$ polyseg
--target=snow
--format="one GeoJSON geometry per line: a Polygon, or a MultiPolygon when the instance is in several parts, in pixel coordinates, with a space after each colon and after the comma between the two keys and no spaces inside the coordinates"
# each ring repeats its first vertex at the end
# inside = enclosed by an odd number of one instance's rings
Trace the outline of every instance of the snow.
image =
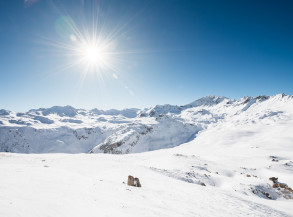
{"type": "Polygon", "coordinates": [[[32,110],[21,115],[14,112],[1,112],[0,145],[2,151],[22,153],[38,153],[31,155],[0,152],[0,216],[57,216],[197,216],[292,216],[293,210],[292,201],[293,193],[283,188],[274,188],[270,177],[278,177],[278,182],[293,188],[293,97],[280,94],[274,96],[246,97],[236,100],[212,96],[203,98],[185,106],[164,105],[142,110],[132,110],[123,116],[121,112],[109,113],[88,111],[75,108],[76,116],[64,116],[65,112],[59,111],[44,115],[42,110],[32,110]],[[126,186],[128,174],[140,178],[141,188],[126,186]],[[34,118],[39,116],[52,120],[52,124],[44,123],[34,118]],[[31,124],[29,127],[20,121],[31,124]],[[102,154],[113,153],[122,155],[102,154]]]}
{"type": "MultiPolygon", "coordinates": [[[[184,181],[160,171],[154,170],[153,166],[170,170],[175,167],[183,171],[187,169],[187,165],[195,163],[193,157],[187,156],[175,155],[177,147],[169,151],[163,151],[150,152],[132,155],[109,155],[99,154],[95,155],[81,154],[76,155],[60,154],[27,155],[3,153],[0,158],[0,170],[3,178],[0,179],[0,190],[1,194],[0,201],[0,216],[27,216],[31,217],[38,216],[103,216],[187,216],[289,216],[293,210],[291,201],[275,201],[263,199],[252,195],[244,195],[226,187],[202,186],[184,181]],[[139,178],[142,184],[141,188],[132,187],[125,185],[129,173],[139,178]]],[[[232,179],[228,172],[220,171],[232,179]]]]}
{"type": "Polygon", "coordinates": [[[95,109],[89,111],[81,109],[76,109],[70,106],[61,107],[57,106],[47,109],[43,108],[39,109],[33,109],[25,113],[8,112],[5,110],[1,110],[0,121],[0,151],[5,151],[23,153],[49,153],[54,152],[77,153],[97,152],[118,153],[136,153],[178,146],[195,138],[198,132],[203,131],[216,124],[219,125],[223,123],[229,124],[236,121],[240,124],[246,124],[250,122],[268,122],[269,125],[272,119],[281,120],[291,115],[293,97],[280,94],[275,96],[245,97],[239,100],[231,100],[225,97],[209,96],[202,98],[184,106],[162,105],[157,105],[152,108],[139,110],[138,109],[108,110],[107,111],[95,109]]]}

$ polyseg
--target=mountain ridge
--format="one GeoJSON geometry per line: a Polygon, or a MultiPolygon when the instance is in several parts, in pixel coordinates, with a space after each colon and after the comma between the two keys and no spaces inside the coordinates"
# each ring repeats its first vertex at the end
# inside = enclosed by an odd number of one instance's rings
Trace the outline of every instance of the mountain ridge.
{"type": "MultiPolygon", "coordinates": [[[[228,98],[229,97],[213,95],[208,95],[193,101],[184,105],[173,105],[171,104],[157,105],[150,107],[141,109],[137,108],[133,108],[115,109],[100,109],[96,108],[90,109],[76,108],[70,105],[60,106],[57,105],[47,108],[42,107],[38,108],[30,109],[26,112],[21,112],[13,111],[20,114],[26,114],[24,113],[43,111],[45,110],[47,112],[51,110],[57,109],[67,109],[85,111],[90,111],[98,113],[101,112],[101,113],[105,112],[106,113],[113,111],[135,110],[140,110],[149,109],[153,108],[157,106],[163,106],[165,105],[182,107],[191,106],[195,106],[194,104],[201,101],[202,102],[212,101],[214,99],[226,99],[232,101],[239,101],[245,98],[255,99],[259,99],[265,97],[288,97],[292,99],[293,95],[287,95],[283,93],[279,93],[281,94],[276,94],[271,96],[265,95],[261,95],[254,97],[249,96],[245,96],[237,100],[228,98]]],[[[10,113],[8,112],[12,112],[12,111],[8,109],[0,108],[0,115],[6,115],[10,113]]]]}
{"type": "Polygon", "coordinates": [[[77,153],[103,153],[124,154],[149,151],[174,147],[194,139],[198,133],[213,125],[225,122],[231,122],[235,121],[242,122],[258,122],[275,118],[283,118],[289,115],[293,104],[293,96],[282,94],[271,96],[245,97],[238,100],[233,100],[225,97],[215,96],[207,96],[194,101],[188,104],[181,106],[166,104],[144,109],[102,110],[94,109],[90,110],[80,109],[76,109],[71,106],[55,106],[48,108],[32,109],[25,113],[18,113],[5,110],[0,110],[0,151],[27,153],[49,153],[54,152],[77,153]]]}

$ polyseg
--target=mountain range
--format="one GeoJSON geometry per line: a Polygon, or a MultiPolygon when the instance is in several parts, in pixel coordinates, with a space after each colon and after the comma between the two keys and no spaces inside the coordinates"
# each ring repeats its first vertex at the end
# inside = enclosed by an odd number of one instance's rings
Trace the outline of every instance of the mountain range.
{"type": "Polygon", "coordinates": [[[35,109],[22,113],[0,109],[0,170],[1,174],[0,185],[0,216],[74,216],[138,216],[183,216],[291,216],[293,212],[292,200],[293,196],[293,96],[280,94],[272,96],[244,97],[238,100],[215,96],[207,96],[183,106],[169,105],[159,105],[146,109],[102,110],[95,109],[91,110],[76,109],[70,106],[35,109]],[[140,178],[142,188],[137,188],[126,185],[128,174],[140,178]]]}

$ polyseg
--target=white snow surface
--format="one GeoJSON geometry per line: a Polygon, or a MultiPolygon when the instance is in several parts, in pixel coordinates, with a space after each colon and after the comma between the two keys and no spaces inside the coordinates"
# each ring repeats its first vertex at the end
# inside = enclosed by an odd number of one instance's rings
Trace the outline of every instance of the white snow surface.
{"type": "Polygon", "coordinates": [[[184,106],[165,105],[143,110],[132,109],[124,110],[123,114],[116,110],[109,113],[98,110],[87,111],[70,107],[32,110],[26,113],[21,114],[0,109],[0,145],[2,153],[0,153],[0,217],[25,216],[29,217],[40,216],[151,216],[293,216],[293,208],[292,203],[293,193],[283,188],[274,188],[270,177],[277,177],[279,182],[285,184],[289,188],[293,186],[293,97],[280,94],[275,96],[245,97],[239,100],[232,100],[222,97],[206,97],[184,106]],[[126,186],[128,174],[140,178],[142,188],[126,186]],[[26,154],[8,153],[4,152],[33,153],[39,154],[26,154]],[[75,155],[55,152],[80,153],[75,155]],[[119,154],[130,153],[125,155],[101,154],[114,153],[119,154]],[[99,154],[84,154],[89,152],[99,154]]]}
{"type": "Polygon", "coordinates": [[[184,106],[159,105],[149,109],[140,109],[110,110],[106,111],[95,109],[89,111],[81,109],[76,109],[70,106],[61,107],[57,106],[47,109],[33,109],[25,113],[20,113],[3,110],[0,110],[0,151],[4,152],[27,153],[104,153],[113,153],[117,154],[136,153],[174,147],[193,140],[199,132],[205,131],[213,127],[228,124],[232,124],[239,126],[254,124],[269,124],[273,126],[279,122],[290,120],[291,116],[293,100],[292,96],[288,96],[281,94],[270,97],[262,96],[254,98],[250,97],[246,97],[236,101],[224,97],[210,96],[202,98],[184,106]]]}

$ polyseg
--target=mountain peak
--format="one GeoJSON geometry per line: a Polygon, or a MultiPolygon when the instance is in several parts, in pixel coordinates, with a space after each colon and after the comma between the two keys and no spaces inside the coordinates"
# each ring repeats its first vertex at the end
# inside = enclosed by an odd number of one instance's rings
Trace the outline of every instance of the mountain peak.
{"type": "Polygon", "coordinates": [[[225,100],[232,101],[229,98],[221,96],[209,95],[211,96],[206,96],[194,101],[187,105],[190,106],[194,107],[201,106],[210,106],[221,103],[222,102],[225,100]]]}
{"type": "Polygon", "coordinates": [[[73,107],[68,105],[66,106],[54,106],[50,108],[42,108],[29,110],[29,113],[33,112],[39,114],[37,113],[42,113],[42,115],[46,116],[50,114],[56,114],[61,117],[65,116],[72,117],[76,116],[77,114],[77,109],[76,109],[73,107]]]}

